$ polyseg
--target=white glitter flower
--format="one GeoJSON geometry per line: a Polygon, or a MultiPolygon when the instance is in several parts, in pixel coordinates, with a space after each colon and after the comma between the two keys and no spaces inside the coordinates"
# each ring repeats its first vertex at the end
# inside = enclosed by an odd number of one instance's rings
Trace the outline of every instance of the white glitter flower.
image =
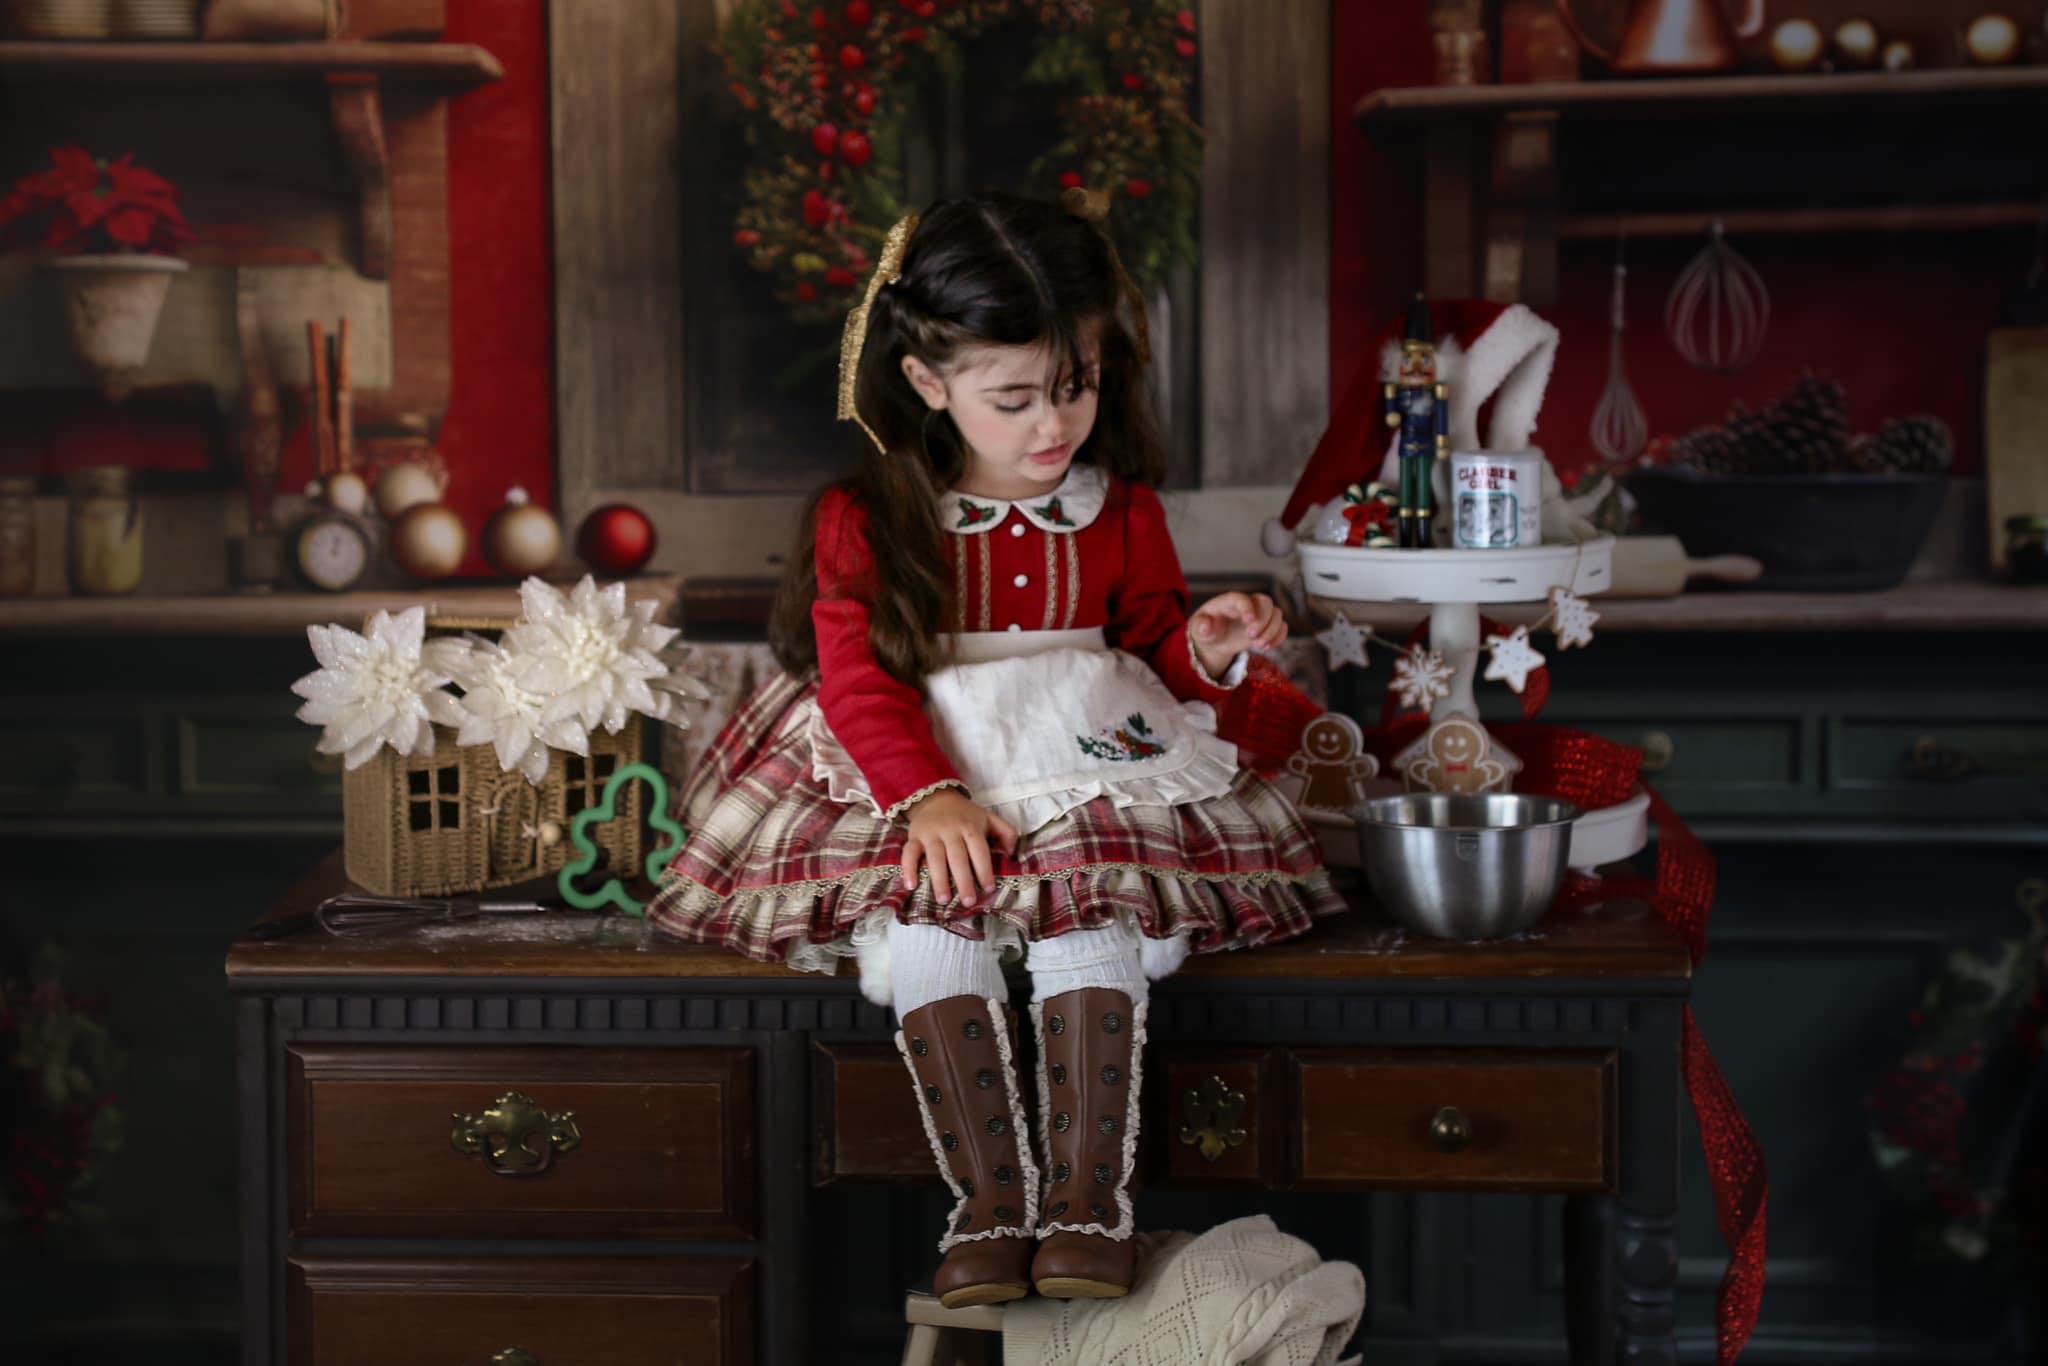
{"type": "Polygon", "coordinates": [[[545,743],[586,753],[588,732],[599,727],[616,734],[635,713],[685,726],[681,702],[707,696],[700,685],[660,657],[679,631],[652,623],[657,604],[652,599],[628,603],[623,582],[599,589],[587,574],[567,596],[535,577],[522,584],[523,616],[503,639],[506,677],[520,689],[542,699],[538,730],[545,743]]]}
{"type": "Polygon", "coordinates": [[[511,658],[499,644],[472,637],[468,653],[454,675],[463,692],[458,702],[464,716],[456,739],[460,745],[492,744],[504,772],[518,771],[536,786],[545,779],[550,759],[550,746],[588,755],[587,732],[572,720],[550,726],[543,721],[546,698],[523,687],[514,675],[511,658]]]}
{"type": "Polygon", "coordinates": [[[308,700],[296,713],[298,719],[324,728],[316,749],[323,754],[343,753],[346,769],[357,769],[387,743],[400,755],[435,753],[433,724],[459,725],[464,717],[454,696],[445,690],[468,648],[462,641],[447,640],[424,641],[425,610],[415,605],[394,617],[381,609],[371,617],[366,635],[338,625],[308,626],[309,642],[322,668],[295,681],[291,690],[308,700]]]}

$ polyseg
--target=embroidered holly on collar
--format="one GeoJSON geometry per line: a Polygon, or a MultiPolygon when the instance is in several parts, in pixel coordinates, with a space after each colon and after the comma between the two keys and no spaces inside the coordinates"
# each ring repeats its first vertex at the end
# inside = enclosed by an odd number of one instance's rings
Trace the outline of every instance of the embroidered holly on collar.
{"type": "Polygon", "coordinates": [[[941,524],[957,535],[985,534],[1008,523],[1013,513],[1022,521],[1049,533],[1068,534],[1087,528],[1097,519],[1106,504],[1110,480],[1106,472],[1091,464],[1073,464],[1058,487],[1032,501],[1009,501],[947,490],[938,495],[941,524]]]}
{"type": "Polygon", "coordinates": [[[1064,512],[1060,497],[1055,496],[1049,500],[1031,509],[1038,517],[1059,527],[1070,528],[1076,525],[1064,512]]]}
{"type": "Polygon", "coordinates": [[[958,519],[956,526],[960,528],[974,527],[993,521],[997,514],[993,506],[973,502],[963,497],[958,497],[958,519]]]}

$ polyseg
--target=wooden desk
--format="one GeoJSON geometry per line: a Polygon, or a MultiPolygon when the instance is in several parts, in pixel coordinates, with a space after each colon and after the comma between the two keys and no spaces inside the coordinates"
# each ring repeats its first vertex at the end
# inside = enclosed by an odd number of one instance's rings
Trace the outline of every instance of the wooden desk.
{"type": "MultiPolygon", "coordinates": [[[[248,1365],[402,1359],[424,1366],[489,1360],[508,1349],[593,1366],[650,1361],[650,1344],[687,1333],[728,1361],[812,1362],[835,1325],[811,1322],[811,1203],[829,1186],[931,1178],[930,1162],[885,1011],[862,1001],[851,978],[799,974],[712,949],[644,937],[639,921],[567,913],[334,939],[319,930],[233,945],[225,966],[239,1009],[244,1269],[244,1360],[248,1365]],[[489,1130],[498,1121],[544,1112],[525,1152],[496,1160],[462,1153],[461,1131],[489,1130]]],[[[1144,1083],[1146,1187],[1333,1191],[1440,1189],[1563,1192],[1573,1360],[1672,1361],[1680,1102],[1679,1037],[1691,968],[1681,943],[1638,906],[1554,918],[1527,938],[1478,946],[1412,941],[1365,906],[1290,945],[1197,959],[1154,991],[1144,1083]]],[[[338,854],[313,871],[265,919],[302,913],[345,885],[338,854]]]]}

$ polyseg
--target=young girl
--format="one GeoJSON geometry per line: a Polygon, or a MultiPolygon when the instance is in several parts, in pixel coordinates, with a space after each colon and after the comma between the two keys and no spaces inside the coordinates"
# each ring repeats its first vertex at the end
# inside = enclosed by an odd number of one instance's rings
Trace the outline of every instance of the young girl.
{"type": "Polygon", "coordinates": [[[824,972],[854,954],[869,998],[893,1005],[933,1156],[956,1197],[934,1290],[948,1307],[1023,1296],[1121,1296],[1133,1273],[1131,1194],[1148,984],[1188,954],[1288,938],[1340,906],[1305,826],[1217,731],[1217,709],[1231,714],[1250,649],[1277,646],[1288,630],[1270,597],[1228,592],[1188,616],[1186,587],[1156,493],[1165,460],[1143,387],[1143,305],[1127,333],[1118,304],[1136,298],[1084,195],[1058,206],[991,193],[943,202],[897,226],[843,346],[840,409],[870,436],[857,473],[817,499],[778,603],[773,638],[784,669],[726,727],[678,798],[688,837],[648,915],[661,931],[824,972]],[[1020,951],[1031,976],[1042,1161],[1033,1160],[999,953],[1020,951]]]}

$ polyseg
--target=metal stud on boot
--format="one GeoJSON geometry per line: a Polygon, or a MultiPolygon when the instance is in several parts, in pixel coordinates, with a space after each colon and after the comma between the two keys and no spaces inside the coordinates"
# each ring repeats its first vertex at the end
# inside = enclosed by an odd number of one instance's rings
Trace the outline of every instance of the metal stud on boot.
{"type": "Polygon", "coordinates": [[[915,1082],[922,1121],[939,1169],[957,1199],[938,1247],[945,1256],[934,1278],[934,1293],[947,1309],[1014,1300],[1028,1294],[1038,1208],[1039,1173],[1031,1158],[1008,1012],[1000,1000],[957,995],[905,1014],[896,1040],[915,1082]]]}
{"type": "Polygon", "coordinates": [[[1112,1298],[1127,1295],[1133,1279],[1135,1251],[1131,1186],[1137,1141],[1145,1008],[1120,991],[1086,988],[1055,997],[1031,1008],[1039,1042],[1038,1080],[1046,1185],[1031,1277],[1040,1295],[1058,1298],[1112,1298]]]}

